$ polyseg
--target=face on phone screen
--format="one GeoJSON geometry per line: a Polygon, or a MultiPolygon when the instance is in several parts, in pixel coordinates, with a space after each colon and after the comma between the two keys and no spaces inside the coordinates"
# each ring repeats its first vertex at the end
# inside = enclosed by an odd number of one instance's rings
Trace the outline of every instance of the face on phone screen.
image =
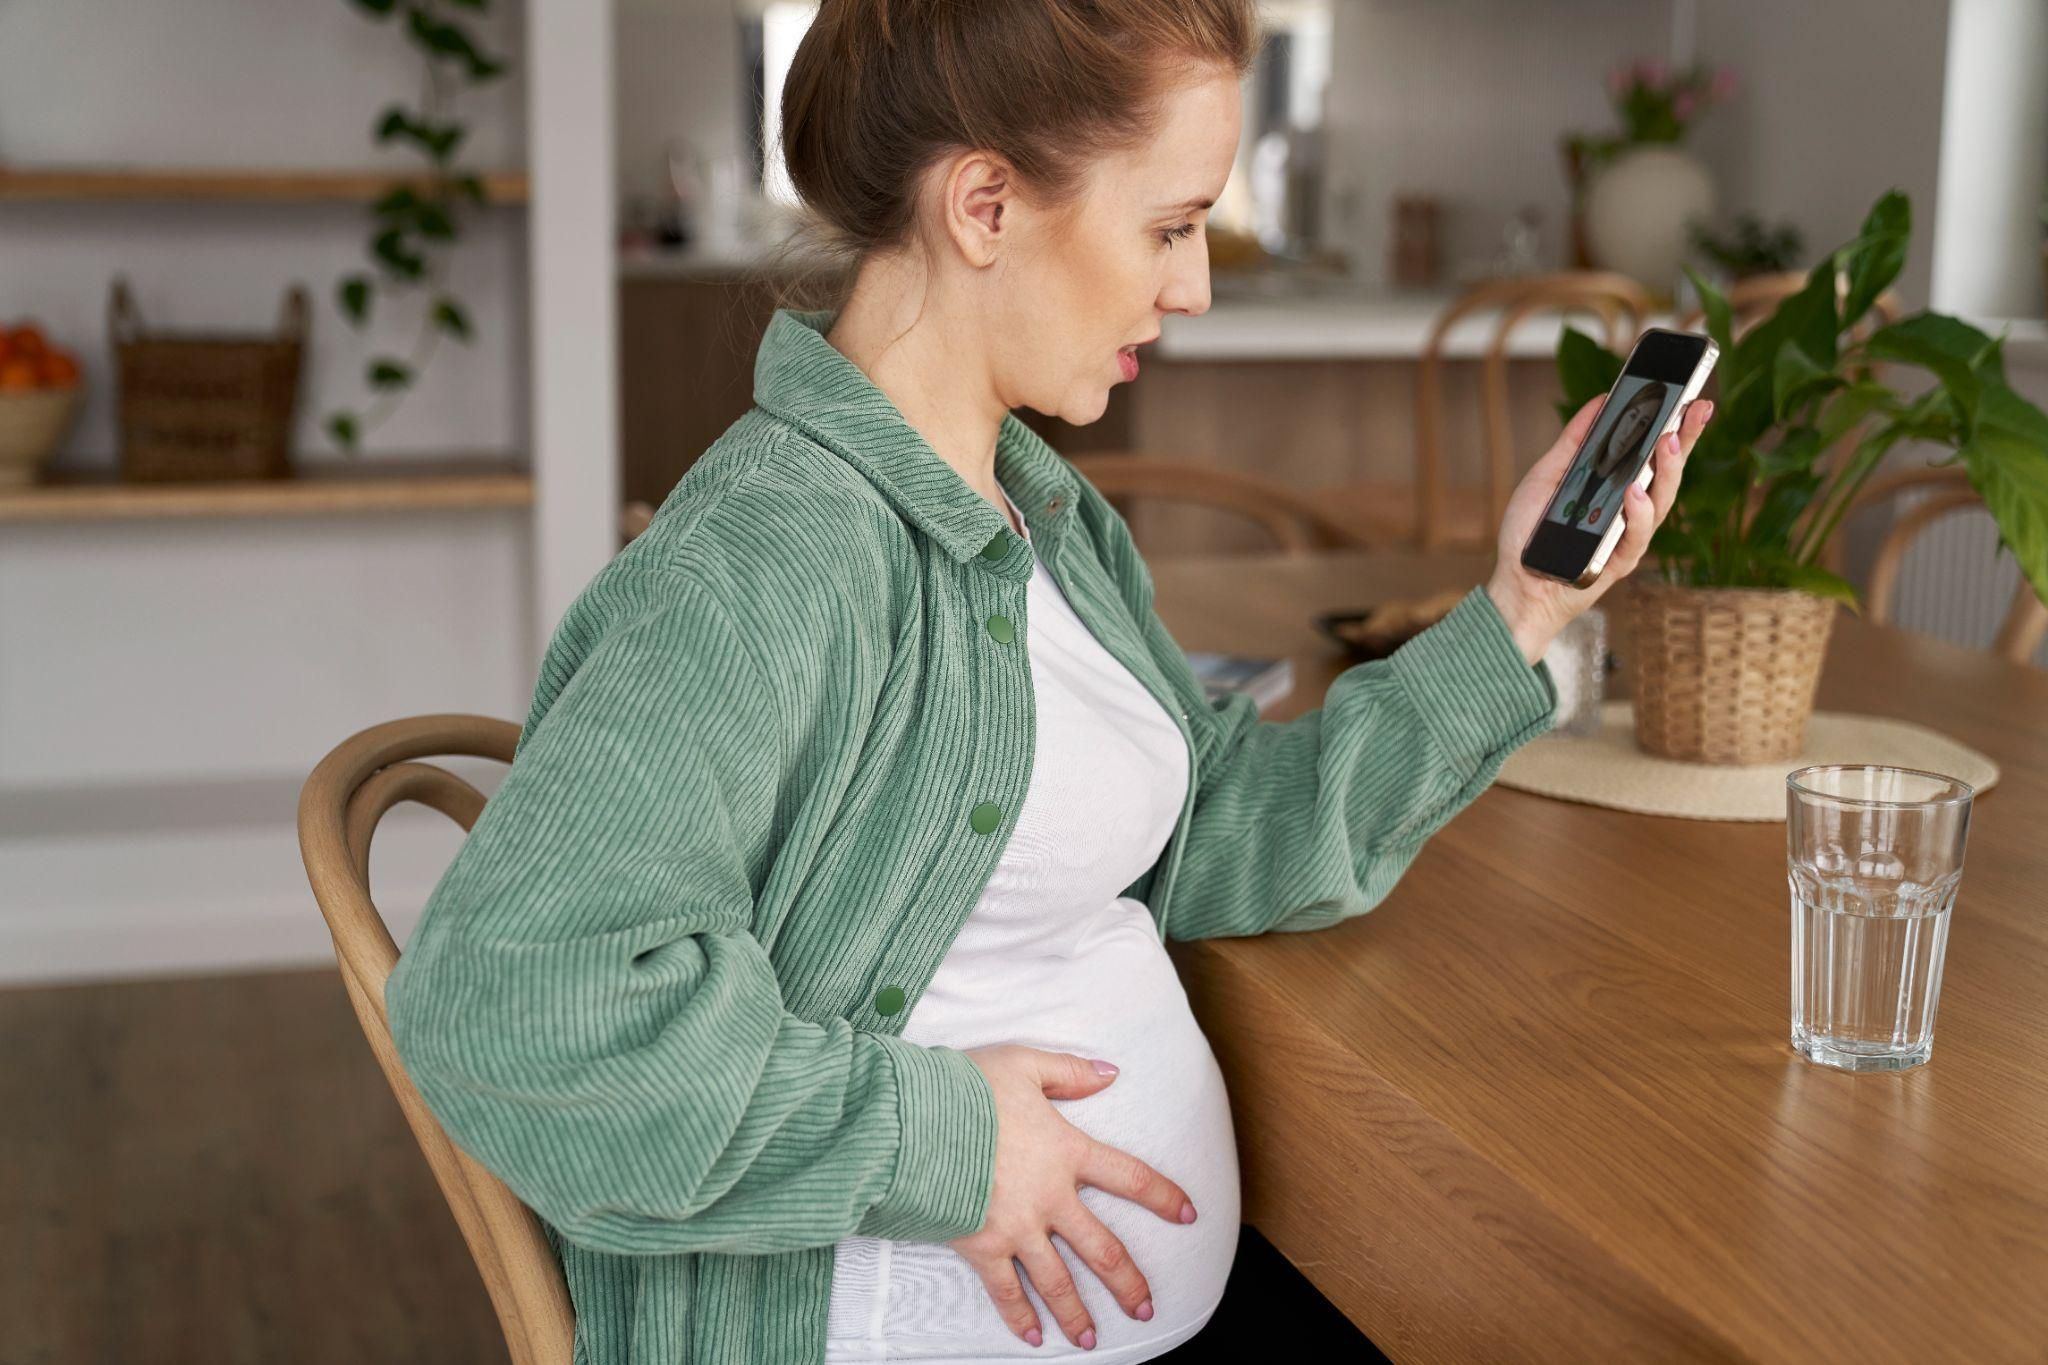
{"type": "Polygon", "coordinates": [[[1623,374],[1547,509],[1544,520],[1594,533],[1603,532],[1621,506],[1624,490],[1639,468],[1641,459],[1677,404],[1684,387],[1681,383],[1623,374]]]}

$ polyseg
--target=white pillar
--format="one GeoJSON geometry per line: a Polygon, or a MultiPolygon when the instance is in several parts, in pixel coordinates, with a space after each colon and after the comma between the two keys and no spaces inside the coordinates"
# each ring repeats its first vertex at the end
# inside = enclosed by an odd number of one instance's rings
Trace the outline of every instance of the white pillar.
{"type": "Polygon", "coordinates": [[[1939,311],[1981,318],[2038,317],[2043,309],[2040,205],[2048,169],[2048,4],[2040,0],[1950,0],[1937,197],[1933,218],[1931,306],[1939,311]]]}
{"type": "Polygon", "coordinates": [[[615,552],[620,509],[613,82],[613,5],[606,0],[528,0],[530,226],[530,280],[533,305],[532,394],[536,498],[534,520],[536,642],[544,644],[570,601],[615,552]]]}

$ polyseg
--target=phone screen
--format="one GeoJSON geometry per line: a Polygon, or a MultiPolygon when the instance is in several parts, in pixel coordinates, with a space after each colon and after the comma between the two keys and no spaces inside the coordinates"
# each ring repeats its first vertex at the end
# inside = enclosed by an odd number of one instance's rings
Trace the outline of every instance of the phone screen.
{"type": "Polygon", "coordinates": [[[1656,440],[1672,420],[1689,387],[1705,380],[1710,341],[1702,335],[1652,327],[1641,335],[1587,435],[1550,498],[1520,558],[1525,568],[1565,582],[1579,582],[1591,567],[1601,544],[1623,517],[1624,495],[1652,456],[1656,440]]]}
{"type": "Polygon", "coordinates": [[[1655,439],[1683,394],[1684,382],[1623,373],[1545,512],[1545,521],[1594,532],[1603,532],[1621,505],[1624,491],[1640,469],[1655,439]]]}

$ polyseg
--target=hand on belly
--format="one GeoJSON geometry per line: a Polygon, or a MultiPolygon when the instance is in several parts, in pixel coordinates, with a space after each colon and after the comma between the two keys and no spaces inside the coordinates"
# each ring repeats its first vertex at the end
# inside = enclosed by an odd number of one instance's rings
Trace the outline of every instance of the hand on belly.
{"type": "Polygon", "coordinates": [[[1141,1158],[1093,1137],[1054,1108],[1053,1100],[1083,1100],[1114,1084],[1116,1077],[1097,1073],[1089,1058],[1004,1043],[967,1052],[991,1084],[999,1116],[994,1186],[987,1218],[979,1231],[947,1244],[974,1269],[1010,1330],[1034,1347],[1043,1343],[1042,1327],[1012,1261],[1019,1261],[1067,1339],[1089,1349],[1095,1345],[1093,1317],[1051,1236],[1057,1232],[1132,1318],[1150,1321],[1154,1312],[1150,1283],[1125,1242],[1098,1213],[1116,1197],[1144,1210],[1140,1215],[1178,1227],[1195,1222],[1198,1214],[1185,1188],[1141,1158]]]}

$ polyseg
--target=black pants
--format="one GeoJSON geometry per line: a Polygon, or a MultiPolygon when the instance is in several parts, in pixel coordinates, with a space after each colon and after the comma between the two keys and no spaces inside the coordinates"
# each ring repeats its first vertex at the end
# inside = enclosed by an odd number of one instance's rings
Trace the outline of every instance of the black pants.
{"type": "Polygon", "coordinates": [[[1221,1301],[1207,1324],[1192,1338],[1154,1360],[1180,1365],[1238,1361],[1340,1362],[1344,1365],[1390,1365],[1385,1356],[1251,1225],[1243,1223],[1236,1254],[1221,1301]]]}

